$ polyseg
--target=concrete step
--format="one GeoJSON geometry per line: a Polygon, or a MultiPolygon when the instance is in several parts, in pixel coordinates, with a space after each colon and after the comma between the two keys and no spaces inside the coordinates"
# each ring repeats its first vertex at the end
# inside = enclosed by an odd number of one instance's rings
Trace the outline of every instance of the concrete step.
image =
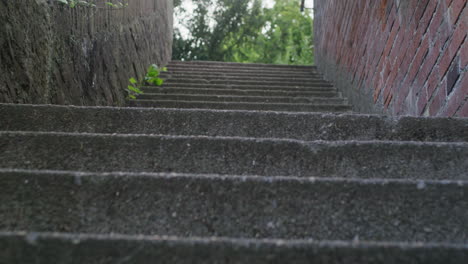
{"type": "Polygon", "coordinates": [[[217,67],[205,68],[194,66],[169,66],[167,70],[170,72],[175,72],[186,73],[190,72],[204,74],[226,74],[243,75],[247,74],[264,75],[270,76],[271,75],[295,75],[318,76],[324,76],[315,71],[307,70],[281,70],[258,68],[236,68],[230,69],[221,67],[217,67]]]}
{"type": "Polygon", "coordinates": [[[284,81],[282,82],[291,81],[298,81],[305,82],[309,81],[316,82],[325,82],[322,77],[310,76],[266,76],[262,75],[250,76],[228,75],[229,76],[217,74],[216,75],[212,74],[206,74],[202,75],[186,73],[172,73],[174,74],[163,73],[160,77],[167,80],[178,79],[182,79],[203,80],[201,81],[210,80],[228,80],[230,81],[235,80],[248,81],[252,80],[256,81],[258,80],[273,81],[275,82],[278,81],[284,81]]]}
{"type": "Polygon", "coordinates": [[[211,80],[200,79],[182,78],[175,79],[171,79],[165,80],[165,84],[170,84],[184,83],[193,84],[219,84],[235,86],[237,85],[264,86],[288,86],[307,87],[314,86],[329,87],[333,87],[330,83],[321,80],[313,81],[311,80],[307,81],[285,80],[270,80],[266,79],[248,80],[219,80],[215,79],[211,80]]]}
{"type": "Polygon", "coordinates": [[[161,73],[161,76],[165,78],[168,76],[183,75],[190,75],[202,77],[207,76],[235,77],[260,77],[258,76],[269,78],[269,77],[280,78],[319,78],[323,79],[323,75],[316,73],[312,73],[308,72],[302,73],[301,72],[297,73],[294,72],[282,73],[275,72],[271,73],[267,72],[257,73],[249,71],[241,71],[238,73],[231,71],[218,72],[216,71],[209,71],[198,69],[192,69],[185,71],[182,69],[178,69],[174,71],[168,69],[168,71],[161,73]]]}
{"type": "Polygon", "coordinates": [[[100,174],[76,172],[1,170],[0,175],[2,205],[0,209],[1,231],[63,232],[107,234],[112,233],[134,235],[162,235],[188,237],[210,237],[300,239],[357,241],[390,241],[411,242],[468,243],[468,181],[363,180],[359,179],[310,179],[275,177],[252,177],[185,174],[148,174],[110,173],[100,174]]]}
{"type": "Polygon", "coordinates": [[[339,97],[339,93],[333,88],[307,88],[303,89],[295,88],[273,89],[269,90],[266,86],[263,90],[262,87],[257,88],[253,87],[244,89],[244,87],[240,88],[235,88],[218,85],[191,85],[171,86],[165,85],[161,87],[152,86],[146,87],[142,87],[142,91],[146,93],[184,94],[202,94],[209,95],[214,94],[218,95],[247,96],[275,96],[286,97],[290,96],[313,97],[339,97]]]}
{"type": "Polygon", "coordinates": [[[276,176],[321,177],[393,178],[434,179],[468,179],[468,143],[399,142],[383,141],[315,141],[309,142],[296,140],[186,136],[134,135],[116,134],[87,134],[39,132],[7,132],[0,132],[0,168],[17,168],[85,171],[122,171],[200,173],[276,176]]]}
{"type": "Polygon", "coordinates": [[[355,264],[393,264],[397,263],[452,264],[465,264],[468,257],[468,247],[463,244],[435,243],[368,242],[297,240],[263,239],[205,238],[188,238],[153,236],[110,235],[53,233],[0,232],[0,258],[6,263],[32,263],[91,264],[114,263],[136,264],[151,263],[174,264],[229,264],[236,263],[281,264],[288,263],[303,264],[316,263],[325,264],[332,263],[355,264]]]}
{"type": "Polygon", "coordinates": [[[346,104],[314,104],[310,103],[306,104],[294,103],[272,103],[250,102],[224,102],[202,101],[190,101],[168,100],[150,100],[138,99],[128,101],[128,106],[133,107],[142,107],[165,108],[174,108],[197,109],[208,109],[231,110],[250,110],[273,111],[304,112],[344,112],[351,111],[351,107],[346,104]]]}
{"type": "Polygon", "coordinates": [[[0,104],[0,130],[25,131],[40,131],[106,133],[141,134],[194,135],[237,137],[282,138],[305,140],[376,140],[468,142],[468,118],[433,118],[403,117],[395,118],[375,115],[298,113],[280,112],[200,110],[178,109],[126,108],[106,107],[83,107],[48,105],[32,105],[0,104]]]}
{"type": "Polygon", "coordinates": [[[281,73],[293,72],[298,73],[317,73],[316,69],[312,67],[296,67],[284,66],[268,67],[264,67],[261,65],[234,65],[228,66],[224,65],[204,64],[205,65],[197,64],[185,64],[187,63],[177,64],[171,63],[166,67],[170,70],[175,69],[186,69],[211,70],[223,70],[238,71],[238,70],[242,71],[246,70],[255,71],[265,71],[281,73]]]}
{"type": "MultiPolygon", "coordinates": [[[[309,92],[321,92],[323,91],[328,92],[332,91],[337,93],[337,89],[331,86],[327,85],[308,85],[308,86],[285,84],[286,85],[265,85],[225,84],[198,83],[185,83],[169,82],[165,82],[162,87],[165,88],[184,88],[223,89],[257,90],[272,91],[293,91],[302,92],[300,91],[309,92]]],[[[160,87],[154,86],[146,86],[149,87],[160,87]]]]}
{"type": "Polygon", "coordinates": [[[316,70],[316,66],[308,65],[295,65],[273,64],[251,63],[222,62],[214,61],[180,61],[174,60],[169,62],[168,66],[191,66],[189,65],[198,66],[206,66],[204,67],[213,66],[218,66],[228,68],[235,68],[240,67],[249,68],[272,69],[280,69],[303,70],[316,70]]]}
{"type": "Polygon", "coordinates": [[[334,105],[341,104],[346,104],[346,99],[340,98],[331,98],[309,97],[289,97],[267,96],[233,96],[221,95],[213,94],[215,95],[192,94],[176,94],[154,93],[146,93],[138,96],[138,100],[165,100],[188,101],[198,101],[221,102],[252,102],[275,103],[280,103],[319,104],[330,104],[334,105]]]}

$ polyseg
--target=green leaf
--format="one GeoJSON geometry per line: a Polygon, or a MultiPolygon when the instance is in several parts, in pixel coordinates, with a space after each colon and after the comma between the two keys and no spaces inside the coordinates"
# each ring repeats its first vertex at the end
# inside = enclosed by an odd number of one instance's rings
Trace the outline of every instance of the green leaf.
{"type": "Polygon", "coordinates": [[[86,1],[80,0],[78,1],[77,2],[78,5],[88,6],[91,4],[86,1]]]}
{"type": "Polygon", "coordinates": [[[163,67],[162,70],[164,72],[168,71],[167,70],[167,67],[163,67]]]}
{"type": "Polygon", "coordinates": [[[161,86],[162,85],[164,81],[162,79],[158,78],[156,78],[156,84],[157,86],[161,86]]]}
{"type": "Polygon", "coordinates": [[[132,77],[132,78],[129,79],[129,82],[133,84],[137,84],[138,83],[136,79],[132,77]]]}
{"type": "Polygon", "coordinates": [[[157,77],[158,76],[158,72],[154,71],[150,71],[152,72],[148,72],[146,76],[147,77],[157,77]]]}
{"type": "Polygon", "coordinates": [[[136,96],[132,94],[131,93],[128,97],[131,99],[136,99],[136,96]]]}
{"type": "Polygon", "coordinates": [[[138,94],[142,94],[143,92],[138,88],[131,85],[130,86],[129,84],[128,89],[133,92],[138,94]]]}

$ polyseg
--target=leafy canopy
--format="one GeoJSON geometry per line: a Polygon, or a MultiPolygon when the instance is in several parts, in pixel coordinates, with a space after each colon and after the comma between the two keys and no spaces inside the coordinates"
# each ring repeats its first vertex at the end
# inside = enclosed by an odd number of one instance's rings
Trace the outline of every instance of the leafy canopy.
{"type": "Polygon", "coordinates": [[[278,0],[272,9],[262,8],[262,0],[192,0],[195,9],[189,12],[180,5],[176,10],[178,18],[192,14],[185,24],[190,36],[183,36],[180,30],[176,28],[174,37],[173,58],[180,60],[205,60],[260,63],[293,64],[307,65],[313,63],[313,19],[308,13],[300,13],[299,0],[278,0]]]}

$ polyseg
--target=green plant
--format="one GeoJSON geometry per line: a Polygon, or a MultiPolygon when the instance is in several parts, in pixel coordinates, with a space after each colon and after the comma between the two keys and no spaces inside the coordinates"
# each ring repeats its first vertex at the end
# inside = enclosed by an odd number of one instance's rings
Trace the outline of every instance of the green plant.
{"type": "Polygon", "coordinates": [[[160,73],[163,72],[167,71],[167,67],[159,68],[156,64],[152,64],[148,69],[147,72],[144,77],[143,80],[138,81],[137,79],[133,77],[129,79],[130,84],[128,85],[126,90],[128,94],[127,99],[136,99],[137,94],[138,95],[143,94],[141,87],[146,84],[149,85],[161,86],[163,84],[164,80],[160,78],[159,77],[160,73]]]}

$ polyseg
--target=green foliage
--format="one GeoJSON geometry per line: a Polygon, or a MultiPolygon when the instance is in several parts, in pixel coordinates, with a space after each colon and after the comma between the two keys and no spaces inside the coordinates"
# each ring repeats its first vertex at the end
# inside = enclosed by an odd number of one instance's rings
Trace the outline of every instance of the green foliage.
{"type": "Polygon", "coordinates": [[[128,85],[126,90],[128,95],[126,99],[136,99],[136,98],[139,94],[143,94],[143,92],[140,88],[144,85],[149,85],[160,86],[164,83],[163,79],[159,78],[160,73],[168,70],[167,69],[166,67],[160,68],[155,64],[153,64],[148,68],[147,72],[143,78],[143,80],[139,81],[135,78],[133,77],[129,79],[130,84],[128,85]]]}
{"type": "MultiPolygon", "coordinates": [[[[177,28],[174,37],[173,58],[181,60],[206,60],[261,63],[294,64],[302,65],[313,63],[313,20],[308,13],[301,13],[297,0],[278,0],[272,9],[262,8],[262,0],[192,0],[197,5],[186,25],[191,35],[185,39],[177,28]],[[218,6],[214,11],[210,12],[212,6],[218,6]]],[[[180,14],[187,11],[177,7],[176,11],[180,14]]]]}
{"type": "Polygon", "coordinates": [[[173,4],[175,8],[176,7],[179,7],[181,5],[182,1],[183,0],[174,0],[173,4]]]}
{"type": "Polygon", "coordinates": [[[160,86],[163,84],[163,80],[162,79],[157,76],[159,76],[161,71],[167,71],[167,69],[168,68],[164,67],[161,69],[160,70],[156,64],[152,64],[148,69],[146,74],[144,78],[144,81],[148,84],[153,85],[160,86]]]}

